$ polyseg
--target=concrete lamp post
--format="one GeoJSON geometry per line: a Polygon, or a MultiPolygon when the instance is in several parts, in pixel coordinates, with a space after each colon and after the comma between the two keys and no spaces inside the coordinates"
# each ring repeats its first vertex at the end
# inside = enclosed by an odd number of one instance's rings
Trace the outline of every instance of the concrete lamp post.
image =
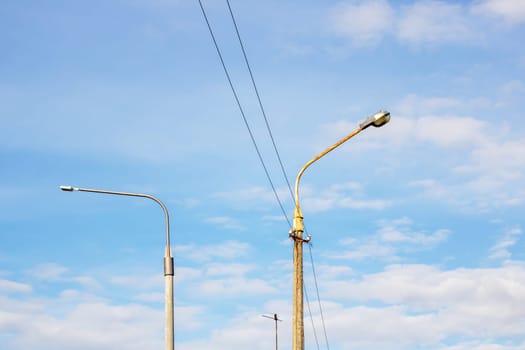
{"type": "Polygon", "coordinates": [[[166,206],[158,199],[152,195],[135,193],[83,188],[79,188],[70,186],[60,186],[61,190],[69,192],[77,191],[84,192],[100,193],[105,194],[127,196],[147,198],[153,200],[161,206],[164,212],[166,225],[166,242],[164,260],[165,292],[165,350],[174,350],[174,310],[173,287],[174,266],[173,259],[171,252],[170,243],[169,216],[166,206]]]}
{"type": "Polygon", "coordinates": [[[303,238],[304,227],[303,220],[303,216],[299,202],[299,184],[301,176],[308,167],[322,157],[362,131],[370,126],[379,127],[389,122],[390,118],[390,113],[385,111],[379,111],[360,123],[358,128],[348,135],[316,156],[304,165],[299,172],[296,178],[295,185],[295,205],[293,221],[293,227],[289,234],[290,238],[294,241],[293,257],[294,271],[293,275],[294,280],[293,287],[294,291],[293,306],[293,311],[292,350],[304,350],[304,322],[303,299],[303,243],[310,242],[310,237],[303,238]]]}

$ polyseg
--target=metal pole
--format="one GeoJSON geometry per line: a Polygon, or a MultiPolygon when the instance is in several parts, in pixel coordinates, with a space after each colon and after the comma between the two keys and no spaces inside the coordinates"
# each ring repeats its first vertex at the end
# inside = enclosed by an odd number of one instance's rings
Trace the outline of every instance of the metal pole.
{"type": "Polygon", "coordinates": [[[294,267],[293,288],[294,292],[293,307],[293,319],[292,350],[304,350],[304,331],[303,280],[303,244],[311,241],[308,236],[305,240],[303,237],[304,228],[303,217],[299,202],[299,183],[302,175],[309,166],[322,157],[363,130],[362,128],[359,128],[335,144],[319,154],[304,165],[299,172],[296,178],[295,185],[295,206],[293,222],[293,227],[289,235],[294,241],[293,261],[294,267]]]}
{"type": "Polygon", "coordinates": [[[277,314],[273,314],[273,316],[262,315],[262,317],[263,317],[275,320],[275,349],[278,350],[278,321],[283,321],[279,319],[277,314]]]}
{"type": "Polygon", "coordinates": [[[275,326],[275,344],[276,350],[278,350],[278,321],[277,314],[274,314],[275,326]]]}
{"type": "Polygon", "coordinates": [[[358,128],[348,135],[313,158],[303,166],[296,177],[295,186],[295,205],[293,223],[293,227],[290,231],[289,236],[294,241],[293,262],[294,266],[293,289],[294,294],[293,296],[292,345],[292,350],[304,350],[304,321],[303,298],[303,243],[308,243],[311,237],[303,238],[304,226],[302,213],[299,202],[299,183],[302,175],[307,168],[322,157],[370,126],[379,127],[387,123],[390,119],[390,113],[385,111],[379,111],[360,123],[358,128]]]}
{"type": "Polygon", "coordinates": [[[70,192],[75,191],[98,193],[116,195],[139,197],[151,199],[160,205],[164,212],[166,225],[166,241],[164,259],[165,292],[165,350],[174,350],[174,308],[173,285],[174,267],[173,258],[171,253],[170,240],[169,217],[167,208],[159,199],[151,195],[145,194],[125,192],[104,190],[84,188],[78,188],[70,186],[60,186],[61,190],[70,192]]]}

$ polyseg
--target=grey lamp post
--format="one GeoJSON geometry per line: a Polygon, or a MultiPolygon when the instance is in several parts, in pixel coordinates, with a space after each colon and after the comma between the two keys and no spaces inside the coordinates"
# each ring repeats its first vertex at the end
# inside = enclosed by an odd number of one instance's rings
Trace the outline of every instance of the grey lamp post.
{"type": "Polygon", "coordinates": [[[170,242],[169,215],[166,206],[158,199],[152,195],[126,192],[113,191],[94,189],[71,187],[73,186],[60,186],[61,190],[69,192],[77,191],[127,196],[149,198],[160,205],[164,211],[166,226],[166,242],[164,260],[165,292],[165,350],[174,350],[174,318],[173,285],[174,267],[173,258],[171,253],[170,242]]]}
{"type": "Polygon", "coordinates": [[[292,350],[304,350],[304,322],[303,299],[303,244],[310,241],[309,237],[303,238],[304,227],[303,220],[303,216],[299,202],[299,183],[302,175],[307,168],[322,157],[365,129],[371,126],[379,127],[389,122],[390,118],[390,113],[385,111],[379,111],[360,123],[358,128],[348,135],[316,156],[304,165],[299,172],[296,178],[295,185],[295,205],[293,223],[293,227],[290,232],[289,236],[294,241],[293,260],[294,265],[293,282],[294,293],[293,304],[292,350]]]}

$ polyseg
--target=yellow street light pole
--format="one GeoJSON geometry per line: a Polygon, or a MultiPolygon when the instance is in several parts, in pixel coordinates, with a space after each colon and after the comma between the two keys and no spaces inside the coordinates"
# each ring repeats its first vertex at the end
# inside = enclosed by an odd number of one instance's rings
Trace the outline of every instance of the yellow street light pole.
{"type": "Polygon", "coordinates": [[[293,221],[293,227],[290,232],[289,236],[294,242],[293,260],[294,268],[294,279],[293,288],[294,292],[293,311],[292,350],[304,350],[304,322],[303,299],[303,243],[309,242],[310,238],[303,238],[304,227],[303,220],[303,216],[299,202],[299,184],[301,176],[308,167],[322,157],[370,126],[379,127],[387,123],[390,119],[390,113],[385,111],[379,111],[362,122],[357,129],[339,141],[316,156],[304,165],[299,172],[296,178],[295,185],[295,205],[293,221]]]}

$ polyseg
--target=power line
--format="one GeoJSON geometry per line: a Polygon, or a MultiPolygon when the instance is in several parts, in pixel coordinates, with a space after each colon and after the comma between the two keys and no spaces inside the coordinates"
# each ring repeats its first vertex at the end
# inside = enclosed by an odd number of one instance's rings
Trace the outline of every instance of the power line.
{"type": "Polygon", "coordinates": [[[313,316],[311,310],[309,300],[307,291],[303,284],[304,295],[307,303],[307,307],[311,322],[313,332],[316,345],[318,350],[320,349],[317,333],[315,329],[315,325],[313,320],[313,316]]]}
{"type": "Polygon", "coordinates": [[[311,262],[314,279],[315,289],[316,289],[318,304],[319,306],[321,319],[323,328],[326,345],[328,350],[330,349],[329,344],[325,323],[323,312],[320,299],[319,291],[316,274],[312,251],[312,244],[310,243],[308,244],[309,248],[310,258],[311,262]]]}
{"type": "Polygon", "coordinates": [[[226,0],[232,21],[234,25],[237,36],[243,55],[251,80],[258,102],[261,112],[264,118],[265,124],[280,166],[283,175],[286,181],[292,199],[293,201],[293,191],[286,172],[272,132],[269,123],[259,92],[257,85],[255,81],[253,73],[250,65],[248,59],[243,42],[240,35],[235,17],[231,8],[229,0],[226,0]]]}
{"type": "MultiPolygon", "coordinates": [[[[227,5],[244,58],[258,102],[270,138],[284,178],[286,182],[292,201],[294,200],[293,190],[287,175],[270,126],[254,77],[238,27],[229,0],[226,0],[227,5]]],[[[310,250],[310,257],[318,302],[321,318],[327,349],[329,350],[329,345],[320,298],[315,267],[311,248],[311,244],[309,244],[310,250]]],[[[317,347],[319,350],[319,344],[314,324],[309,302],[307,294],[305,289],[306,302],[311,320],[317,347]]],[[[286,221],[290,222],[285,212],[286,221]]]]}
{"type": "Polygon", "coordinates": [[[209,21],[204,8],[202,4],[201,0],[198,0],[200,7],[208,28],[221,63],[222,66],[230,87],[235,99],[245,125],[247,129],[254,147],[258,156],[258,158],[264,170],[265,174],[283,214],[289,225],[291,227],[291,223],[286,214],[286,212],[279,197],[277,192],[264,161],[248,122],[246,116],[239,99],[231,79],[230,75],[226,66],[221,52],[209,21]]]}
{"type": "MultiPolygon", "coordinates": [[[[226,66],[224,60],[201,0],[198,0],[202,12],[224,71],[240,112],[253,144],[268,181],[270,185],[284,217],[291,229],[292,226],[280,199],[261,154],[256,142],[237,94],[226,66]]],[[[282,174],[285,179],[292,201],[294,200],[294,197],[291,185],[287,175],[270,126],[254,77],[235,18],[229,0],[226,1],[243,55],[259,105],[264,121],[281,169],[282,174]]],[[[310,254],[315,283],[326,343],[329,350],[328,341],[324,320],[317,283],[317,279],[311,249],[310,247],[310,254]]],[[[304,289],[307,305],[309,312],[317,348],[319,349],[319,343],[314,324],[309,301],[306,289],[304,289]]]]}

